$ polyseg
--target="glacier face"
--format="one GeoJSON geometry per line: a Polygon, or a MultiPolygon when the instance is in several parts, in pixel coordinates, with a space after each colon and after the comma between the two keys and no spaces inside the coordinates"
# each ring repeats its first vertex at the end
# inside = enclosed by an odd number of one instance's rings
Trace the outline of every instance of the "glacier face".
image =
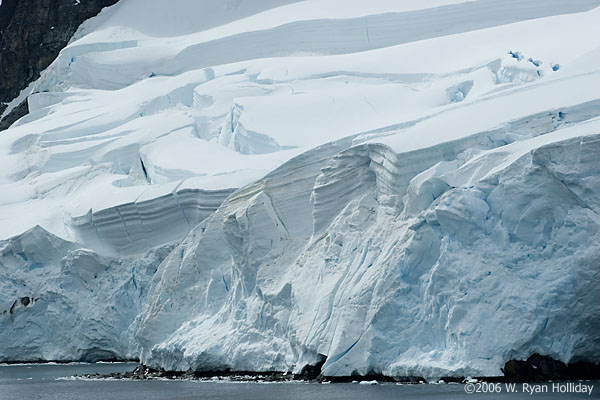
{"type": "Polygon", "coordinates": [[[109,359],[133,359],[138,357],[139,346],[134,339],[150,282],[160,263],[175,246],[164,245],[135,256],[112,257],[99,254],[76,243],[63,240],[37,226],[20,235],[0,243],[0,255],[2,260],[0,297],[2,325],[0,340],[3,345],[1,356],[3,360],[15,361],[62,360],[76,360],[93,361],[109,359]]]}
{"type": "Polygon", "coordinates": [[[600,151],[600,49],[592,38],[600,36],[598,1],[497,1],[428,0],[419,2],[373,1],[301,1],[176,1],[168,6],[157,0],[127,0],[110,7],[86,23],[37,82],[28,100],[31,113],[0,135],[0,344],[0,360],[136,358],[151,366],[173,370],[207,369],[298,371],[325,358],[324,375],[381,373],[392,376],[497,375],[506,361],[538,352],[565,361],[600,360],[600,216],[600,170],[596,158],[600,151]]]}
{"type": "MultiPolygon", "coordinates": [[[[482,152],[469,160],[440,162],[411,178],[402,200],[390,203],[387,193],[391,178],[403,173],[398,154],[378,144],[352,147],[334,157],[319,172],[299,181],[292,180],[284,167],[258,184],[251,185],[229,199],[179,246],[159,268],[149,309],[138,332],[144,363],[171,369],[297,369],[318,360],[320,354],[328,356],[322,372],[327,375],[381,373],[394,376],[495,375],[508,359],[525,358],[535,351],[565,360],[598,359],[600,308],[597,297],[599,279],[598,212],[599,171],[595,158],[600,148],[600,135],[581,136],[582,127],[575,127],[482,152]]],[[[298,174],[299,167],[294,160],[285,166],[298,174]]],[[[597,121],[583,130],[597,133],[597,121]]]]}

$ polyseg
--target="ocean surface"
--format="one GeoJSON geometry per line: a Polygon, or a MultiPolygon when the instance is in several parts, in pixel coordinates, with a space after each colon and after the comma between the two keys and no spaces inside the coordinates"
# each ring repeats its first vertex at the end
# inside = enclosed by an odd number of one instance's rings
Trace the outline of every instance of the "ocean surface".
{"type": "MultiPolygon", "coordinates": [[[[493,399],[497,400],[534,398],[575,399],[600,398],[600,382],[582,382],[581,385],[593,386],[592,394],[552,392],[552,383],[546,383],[539,386],[529,386],[524,389],[539,388],[547,388],[548,393],[531,393],[524,391],[523,385],[517,384],[515,388],[518,392],[508,393],[505,384],[500,385],[501,393],[465,393],[466,386],[461,384],[433,384],[411,385],[381,384],[374,385],[354,384],[262,383],[238,383],[182,381],[166,381],[78,380],[71,377],[75,374],[120,372],[132,370],[136,364],[126,363],[110,363],[112,364],[26,365],[0,365],[0,400],[21,400],[40,399],[75,400],[117,399],[130,400],[147,399],[151,400],[190,399],[283,400],[312,399],[367,400],[402,399],[493,399]]],[[[561,387],[565,389],[575,389],[574,385],[561,387]]],[[[477,387],[466,387],[471,391],[477,387]]]]}

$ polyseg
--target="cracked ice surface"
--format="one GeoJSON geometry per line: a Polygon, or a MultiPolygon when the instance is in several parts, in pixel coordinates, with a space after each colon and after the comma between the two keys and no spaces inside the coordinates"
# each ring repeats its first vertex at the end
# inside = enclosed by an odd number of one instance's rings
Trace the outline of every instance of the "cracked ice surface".
{"type": "Polygon", "coordinates": [[[393,375],[498,375],[505,361],[539,352],[567,361],[600,358],[599,254],[598,235],[600,72],[598,1],[423,1],[316,1],[226,1],[220,2],[132,0],[112,6],[87,23],[36,83],[29,99],[30,114],[0,135],[0,306],[1,343],[12,343],[0,352],[0,359],[66,359],[140,356],[149,365],[171,369],[298,370],[326,355],[325,375],[378,372],[393,375]],[[19,298],[40,299],[25,306],[19,298]]]}

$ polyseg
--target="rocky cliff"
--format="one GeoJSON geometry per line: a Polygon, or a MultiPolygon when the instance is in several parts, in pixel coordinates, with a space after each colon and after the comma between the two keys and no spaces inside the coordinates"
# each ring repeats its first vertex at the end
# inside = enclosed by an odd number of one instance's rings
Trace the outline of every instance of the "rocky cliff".
{"type": "Polygon", "coordinates": [[[5,129],[28,112],[25,98],[4,116],[6,110],[10,102],[18,96],[22,90],[39,77],[40,73],[56,58],[60,50],[65,47],[81,23],[86,20],[98,14],[102,8],[115,4],[119,0],[33,0],[29,1],[11,0],[3,0],[0,9],[0,115],[0,130],[5,129]]]}

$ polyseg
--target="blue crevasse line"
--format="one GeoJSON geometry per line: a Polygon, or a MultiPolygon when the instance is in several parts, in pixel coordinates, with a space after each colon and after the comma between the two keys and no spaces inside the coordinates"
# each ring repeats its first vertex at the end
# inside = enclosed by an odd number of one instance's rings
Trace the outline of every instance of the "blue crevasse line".
{"type": "Polygon", "coordinates": [[[528,60],[530,62],[535,66],[538,67],[543,63],[539,60],[534,60],[534,59],[530,57],[528,60]]]}
{"type": "Polygon", "coordinates": [[[351,351],[354,346],[358,343],[361,337],[359,337],[355,342],[344,351],[335,356],[328,358],[327,363],[328,364],[332,364],[336,362],[346,355],[347,353],[351,351]]]}
{"type": "Polygon", "coordinates": [[[363,251],[363,255],[362,253],[361,258],[359,265],[359,269],[363,265],[367,257],[369,251],[370,243],[371,245],[371,240],[370,238],[367,242],[363,251]]]}
{"type": "Polygon", "coordinates": [[[33,270],[37,269],[44,268],[44,264],[37,262],[30,264],[28,267],[30,271],[33,270]]]}
{"type": "Polygon", "coordinates": [[[513,58],[519,60],[517,61],[521,61],[523,59],[523,55],[520,52],[516,51],[509,51],[509,53],[507,53],[513,57],[513,58]]]}
{"type": "Polygon", "coordinates": [[[227,291],[229,292],[229,288],[227,283],[225,279],[225,278],[224,274],[222,278],[224,284],[227,291]]]}

